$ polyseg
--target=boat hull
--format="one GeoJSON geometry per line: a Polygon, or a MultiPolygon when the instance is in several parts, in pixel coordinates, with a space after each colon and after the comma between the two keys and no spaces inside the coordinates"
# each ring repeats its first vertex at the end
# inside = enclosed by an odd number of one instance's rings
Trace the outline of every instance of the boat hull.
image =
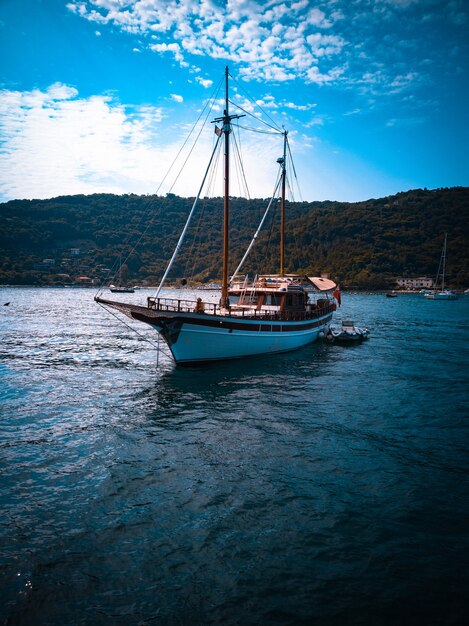
{"type": "Polygon", "coordinates": [[[175,361],[179,364],[183,364],[241,358],[258,355],[280,353],[294,350],[316,341],[325,324],[331,321],[332,314],[322,319],[307,323],[303,322],[282,324],[247,322],[220,320],[217,326],[213,325],[207,326],[192,323],[188,320],[183,321],[176,342],[168,341],[164,331],[160,331],[167,341],[175,361]]]}
{"type": "Polygon", "coordinates": [[[425,294],[426,299],[441,300],[456,300],[458,299],[458,295],[454,293],[450,292],[439,292],[435,293],[429,294],[425,294]]]}
{"type": "Polygon", "coordinates": [[[280,353],[295,350],[317,340],[319,333],[323,331],[325,325],[331,322],[334,306],[326,308],[323,313],[310,319],[294,320],[276,320],[226,315],[218,315],[164,311],[157,311],[136,305],[113,302],[97,299],[100,303],[119,310],[130,318],[149,324],[159,332],[169,347],[177,364],[189,364],[240,358],[259,355],[280,353]]]}

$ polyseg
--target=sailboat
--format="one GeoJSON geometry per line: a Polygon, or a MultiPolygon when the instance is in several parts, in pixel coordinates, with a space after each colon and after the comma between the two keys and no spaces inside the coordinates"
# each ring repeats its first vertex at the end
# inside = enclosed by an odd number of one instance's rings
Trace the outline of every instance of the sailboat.
{"type": "Polygon", "coordinates": [[[122,256],[120,256],[119,265],[119,270],[118,274],[119,278],[117,285],[111,284],[109,287],[110,291],[114,293],[134,293],[135,289],[127,285],[123,278],[122,256]]]}
{"type": "Polygon", "coordinates": [[[275,193],[281,187],[281,223],[278,273],[272,274],[257,274],[252,277],[240,273],[244,262],[255,243],[266,214],[266,212],[243,258],[231,276],[229,272],[230,252],[230,137],[233,121],[245,115],[229,113],[229,71],[226,67],[224,78],[225,85],[224,116],[212,120],[215,125],[216,143],[203,181],[178,242],[155,295],[148,297],[145,305],[112,301],[96,295],[95,299],[100,305],[119,311],[132,319],[148,324],[156,330],[167,344],[177,364],[193,364],[214,361],[280,353],[298,349],[316,340],[331,321],[336,307],[337,285],[326,276],[311,277],[285,272],[285,195],[287,175],[287,155],[288,131],[283,131],[283,155],[277,160],[279,171],[275,193]],[[161,297],[160,292],[180,248],[220,140],[224,145],[223,246],[220,261],[222,278],[221,285],[221,297],[218,303],[203,301],[200,297],[193,301],[161,297]]]}
{"type": "Polygon", "coordinates": [[[440,277],[440,271],[441,273],[441,290],[437,290],[429,293],[425,293],[424,296],[426,298],[436,300],[456,300],[459,296],[453,291],[445,288],[445,278],[446,262],[447,240],[447,233],[445,233],[444,242],[442,252],[435,282],[435,285],[438,285],[440,277]]]}

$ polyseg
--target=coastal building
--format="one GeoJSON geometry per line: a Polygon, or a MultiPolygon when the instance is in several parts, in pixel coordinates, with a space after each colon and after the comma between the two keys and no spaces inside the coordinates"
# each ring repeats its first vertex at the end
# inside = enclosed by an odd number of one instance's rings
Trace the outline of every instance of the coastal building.
{"type": "Polygon", "coordinates": [[[434,285],[434,279],[427,277],[419,277],[415,278],[399,277],[396,280],[396,285],[402,289],[412,290],[427,289],[431,289],[434,285]]]}
{"type": "Polygon", "coordinates": [[[93,279],[89,277],[85,276],[78,276],[75,281],[75,284],[78,285],[85,286],[89,286],[93,285],[93,279]]]}

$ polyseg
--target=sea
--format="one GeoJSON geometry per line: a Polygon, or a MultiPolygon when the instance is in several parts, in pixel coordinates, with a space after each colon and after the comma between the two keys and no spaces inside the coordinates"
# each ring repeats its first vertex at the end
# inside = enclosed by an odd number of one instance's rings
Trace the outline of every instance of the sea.
{"type": "MultiPolygon", "coordinates": [[[[184,625],[452,626],[467,623],[469,596],[469,384],[469,296],[453,301],[430,301],[419,295],[343,294],[340,315],[370,329],[368,341],[348,346],[319,341],[292,353],[191,367],[176,366],[152,329],[111,315],[95,302],[91,288],[0,288],[0,624],[33,626],[184,625]]],[[[152,292],[140,290],[119,298],[142,304],[152,292]]]]}

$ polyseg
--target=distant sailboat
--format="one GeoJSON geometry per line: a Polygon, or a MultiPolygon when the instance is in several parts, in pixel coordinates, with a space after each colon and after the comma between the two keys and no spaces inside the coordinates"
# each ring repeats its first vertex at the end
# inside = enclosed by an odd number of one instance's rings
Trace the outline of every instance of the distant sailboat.
{"type": "Polygon", "coordinates": [[[120,257],[119,266],[119,274],[118,272],[119,279],[117,285],[111,284],[109,288],[111,292],[116,293],[134,293],[135,289],[133,287],[127,286],[126,281],[124,279],[124,275],[122,261],[122,257],[120,257]]]}
{"type": "Polygon", "coordinates": [[[456,293],[451,290],[445,288],[446,255],[447,249],[447,233],[445,233],[444,243],[436,278],[435,283],[438,287],[439,280],[441,275],[441,290],[437,290],[429,293],[425,293],[424,297],[428,299],[439,300],[455,300],[459,297],[456,293]]]}

